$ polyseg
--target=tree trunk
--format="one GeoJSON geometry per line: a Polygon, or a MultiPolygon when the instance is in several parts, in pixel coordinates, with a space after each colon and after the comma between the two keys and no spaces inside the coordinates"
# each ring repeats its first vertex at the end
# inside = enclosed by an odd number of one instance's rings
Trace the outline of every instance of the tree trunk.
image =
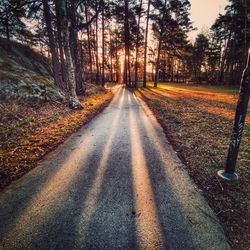
{"type": "Polygon", "coordinates": [[[116,63],[115,67],[116,71],[116,82],[119,83],[120,73],[120,68],[119,70],[120,65],[118,57],[118,47],[117,36],[116,38],[116,46],[115,44],[116,48],[116,55],[115,53],[116,63]]]}
{"type": "Polygon", "coordinates": [[[221,60],[220,70],[219,79],[219,83],[223,83],[224,81],[225,66],[225,62],[227,57],[228,52],[229,44],[231,37],[231,31],[230,31],[227,41],[226,45],[225,46],[224,52],[221,60]]]}
{"type": "Polygon", "coordinates": [[[96,84],[99,84],[99,63],[98,48],[98,10],[97,1],[96,3],[96,46],[95,51],[96,49],[95,53],[96,51],[96,84]]]}
{"type": "Polygon", "coordinates": [[[110,57],[110,81],[113,82],[113,59],[111,54],[110,57]]]}
{"type": "Polygon", "coordinates": [[[136,46],[136,52],[134,53],[136,53],[135,57],[136,55],[135,62],[135,86],[133,87],[137,88],[138,86],[138,59],[139,43],[140,27],[141,12],[142,8],[142,0],[140,2],[140,4],[138,18],[137,29],[136,46]]]}
{"type": "MultiPolygon", "coordinates": [[[[110,48],[110,77],[111,75],[110,80],[112,83],[113,81],[113,57],[112,52],[113,52],[111,48],[110,48]]],[[[111,31],[109,29],[110,39],[110,43],[111,44],[112,37],[111,35],[111,31]]],[[[112,47],[110,46],[112,45],[109,46],[112,47]]]]}
{"type": "Polygon", "coordinates": [[[160,60],[161,47],[162,39],[161,34],[160,34],[158,47],[157,56],[156,68],[155,73],[154,87],[157,87],[158,80],[159,76],[160,60]]]}
{"type": "Polygon", "coordinates": [[[48,1],[44,0],[42,0],[43,4],[43,9],[47,32],[48,33],[50,52],[51,50],[52,64],[53,74],[55,85],[62,87],[62,80],[60,76],[60,67],[58,53],[56,49],[55,39],[54,36],[52,27],[52,23],[50,13],[49,4],[48,6],[48,1]]]}
{"type": "Polygon", "coordinates": [[[55,4],[56,4],[61,14],[62,31],[63,37],[64,51],[66,59],[66,66],[68,78],[68,83],[70,94],[70,107],[73,109],[81,109],[83,108],[78,99],[76,94],[76,90],[75,75],[70,47],[69,42],[69,29],[66,11],[66,5],[65,0],[55,0],[55,4]]]}
{"type": "Polygon", "coordinates": [[[130,61],[130,49],[128,49],[128,86],[131,87],[132,86],[131,83],[131,69],[130,64],[131,66],[130,61]]]}
{"type": "Polygon", "coordinates": [[[83,75],[83,71],[82,62],[80,58],[80,51],[78,37],[77,23],[76,16],[76,5],[75,0],[71,0],[70,16],[71,20],[71,29],[70,27],[71,32],[70,41],[72,56],[73,61],[74,65],[75,73],[76,89],[76,93],[79,95],[84,95],[85,93],[84,79],[83,75]]]}
{"type": "MultiPolygon", "coordinates": [[[[157,56],[156,69],[155,76],[154,87],[157,87],[159,75],[160,61],[161,48],[162,42],[162,36],[164,27],[163,26],[164,13],[163,13],[161,18],[162,20],[161,19],[161,24],[159,38],[158,49],[157,56]]],[[[167,1],[165,0],[165,2],[164,7],[166,8],[167,1]]]]}
{"type": "Polygon", "coordinates": [[[125,6],[125,18],[124,22],[125,32],[125,63],[124,68],[125,72],[124,77],[126,86],[130,86],[131,85],[130,68],[130,44],[129,27],[129,5],[128,0],[124,0],[125,6]]]}
{"type": "Polygon", "coordinates": [[[125,52],[125,57],[124,61],[123,76],[123,81],[127,87],[128,84],[127,77],[127,60],[126,49],[125,52]]]}
{"type": "Polygon", "coordinates": [[[147,52],[148,36],[148,28],[149,18],[150,6],[151,2],[152,1],[148,0],[147,12],[146,23],[146,28],[145,39],[145,43],[144,60],[144,72],[143,83],[143,87],[146,88],[147,84],[146,85],[147,77],[147,52]]]}
{"type": "Polygon", "coordinates": [[[102,85],[104,88],[105,84],[105,30],[104,23],[105,25],[104,20],[104,5],[102,8],[102,85]]]}
{"type": "Polygon", "coordinates": [[[57,4],[55,7],[56,13],[56,17],[57,33],[57,37],[59,50],[59,54],[61,66],[62,80],[64,84],[63,83],[63,88],[68,91],[68,87],[67,85],[68,79],[66,66],[65,62],[64,53],[62,37],[62,29],[60,19],[61,21],[61,14],[59,10],[57,4]]]}
{"type": "MultiPolygon", "coordinates": [[[[91,79],[92,81],[92,59],[91,48],[90,33],[90,29],[88,24],[86,28],[87,32],[87,38],[88,48],[89,58],[90,70],[89,74],[90,72],[91,79]]],[[[88,11],[87,4],[85,4],[85,9],[86,23],[88,23],[88,11]]]]}

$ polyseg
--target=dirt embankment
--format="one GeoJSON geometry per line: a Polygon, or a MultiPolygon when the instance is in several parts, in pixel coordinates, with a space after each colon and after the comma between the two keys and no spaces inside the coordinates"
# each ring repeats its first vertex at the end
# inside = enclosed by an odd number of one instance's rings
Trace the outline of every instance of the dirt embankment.
{"type": "Polygon", "coordinates": [[[112,99],[113,93],[109,90],[101,89],[98,87],[92,86],[91,95],[81,101],[85,109],[78,111],[74,111],[68,108],[68,105],[64,104],[48,103],[41,106],[31,107],[24,106],[12,101],[0,101],[0,191],[14,180],[19,178],[37,165],[37,162],[46,154],[55,148],[59,144],[63,142],[66,138],[104,109],[112,99]]]}

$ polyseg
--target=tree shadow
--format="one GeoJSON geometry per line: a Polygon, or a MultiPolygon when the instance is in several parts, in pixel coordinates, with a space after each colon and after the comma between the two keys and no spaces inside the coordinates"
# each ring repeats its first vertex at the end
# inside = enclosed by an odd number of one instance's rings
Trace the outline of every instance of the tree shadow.
{"type": "MultiPolygon", "coordinates": [[[[145,159],[145,166],[148,172],[149,179],[149,183],[151,187],[153,195],[153,203],[155,204],[157,216],[159,221],[160,230],[162,235],[164,245],[167,249],[170,248],[176,247],[176,249],[180,249],[186,247],[186,249],[190,249],[194,246],[192,233],[189,229],[186,218],[182,215],[181,206],[178,201],[176,195],[173,191],[171,181],[167,178],[163,169],[164,168],[164,164],[161,160],[162,157],[160,156],[154,146],[154,140],[159,140],[157,134],[153,136],[153,140],[151,135],[149,135],[142,118],[141,109],[139,105],[137,105],[136,118],[136,123],[138,128],[140,128],[139,135],[139,143],[141,144],[143,152],[141,153],[145,159]]],[[[138,101],[134,99],[135,103],[138,101]]]]}
{"type": "Polygon", "coordinates": [[[172,249],[201,249],[205,246],[213,248],[214,247],[224,246],[226,240],[224,236],[223,231],[212,211],[204,202],[203,198],[197,192],[187,176],[181,169],[182,165],[176,156],[173,156],[174,152],[169,151],[170,147],[168,143],[162,144],[162,136],[164,136],[162,129],[155,123],[151,124],[148,120],[144,110],[138,104],[138,114],[136,117],[137,126],[141,128],[140,135],[140,139],[142,146],[153,192],[155,206],[156,206],[162,233],[164,235],[165,247],[172,249]],[[203,223],[209,221],[213,228],[210,228],[203,223]],[[208,244],[208,239],[210,240],[208,244]]]}
{"type": "MultiPolygon", "coordinates": [[[[189,96],[188,97],[189,102],[198,102],[198,101],[208,105],[217,107],[219,104],[221,108],[226,108],[232,111],[235,111],[236,103],[236,99],[234,104],[226,101],[220,100],[215,100],[208,97],[210,95],[217,95],[221,93],[213,93],[207,92],[208,96],[205,95],[205,93],[200,94],[199,92],[194,94],[196,95],[195,96],[187,95],[189,94],[184,91],[188,92],[188,90],[178,90],[162,89],[156,88],[158,89],[150,88],[145,89],[151,92],[150,93],[155,95],[159,97],[165,97],[175,101],[186,101],[185,97],[189,96]]],[[[143,93],[139,90],[141,94],[143,93]]]]}
{"type": "MultiPolygon", "coordinates": [[[[20,180],[14,187],[13,185],[3,194],[1,202],[3,205],[1,209],[1,235],[3,240],[5,236],[10,241],[15,233],[22,230],[22,227],[29,225],[28,236],[26,240],[30,245],[37,246],[50,245],[53,247],[59,242],[69,246],[74,242],[72,235],[77,234],[74,229],[77,222],[76,215],[80,212],[84,203],[82,199],[87,195],[88,189],[91,185],[95,177],[102,152],[109,135],[107,132],[105,136],[101,132],[95,137],[92,138],[92,134],[96,131],[92,131],[90,126],[85,137],[84,142],[81,136],[81,130],[62,147],[58,149],[56,154],[51,157],[45,165],[44,169],[37,169],[28,174],[23,181],[20,180]],[[96,149],[94,154],[89,156],[86,152],[88,147],[96,149]],[[35,238],[33,240],[32,229],[35,227],[39,229],[35,238]],[[89,160],[83,159],[82,152],[88,155],[89,160]],[[96,147],[94,139],[98,141],[100,146],[96,147]],[[76,221],[74,225],[71,220],[76,221]],[[38,216],[32,219],[31,216],[38,216]],[[76,173],[71,174],[72,170],[76,173]],[[81,165],[83,160],[85,164],[81,165]],[[48,210],[50,214],[46,214],[48,210]],[[9,202],[11,200],[15,201],[9,202]]],[[[102,124],[97,125],[97,129],[109,130],[112,123],[115,117],[109,116],[105,129],[102,124]]],[[[122,89],[115,98],[119,100],[123,93],[122,89]]],[[[110,108],[116,108],[115,100],[111,103],[110,108]]],[[[98,119],[93,123],[98,124],[98,119]]]]}
{"type": "MultiPolygon", "coordinates": [[[[54,166],[52,174],[50,167],[37,177],[34,172],[29,181],[25,182],[25,189],[28,184],[34,184],[38,177],[45,179],[36,188],[35,196],[31,193],[19,195],[15,204],[21,203],[13,222],[5,217],[3,221],[8,228],[2,238],[6,237],[3,247],[10,250],[14,246],[19,248],[44,249],[135,249],[142,248],[144,242],[151,244],[151,248],[176,249],[201,249],[204,239],[201,234],[212,235],[200,223],[198,209],[204,209],[191,186],[181,174],[176,175],[173,167],[167,164],[179,164],[174,162],[171,155],[160,152],[166,145],[160,145],[162,133],[161,129],[150,125],[151,119],[149,120],[133,95],[128,92],[124,95],[124,89],[117,98],[124,96],[124,100],[120,100],[120,108],[115,103],[113,107],[117,113],[107,112],[105,117],[108,121],[100,125],[98,118],[87,130],[91,139],[76,144],[80,138],[66,143],[72,147],[81,147],[75,156],[62,147],[63,158],[57,155],[48,162],[54,166]],[[95,140],[91,138],[92,133],[96,133],[95,140]],[[155,236],[156,242],[150,242],[155,236]],[[192,200],[189,195],[193,196],[192,200]],[[166,170],[169,166],[170,170],[166,170]]],[[[209,243],[213,249],[213,238],[209,243]]],[[[209,211],[205,211],[208,215],[211,216],[209,211]]],[[[4,201],[8,202],[9,196],[4,201]]],[[[5,216],[11,216],[11,212],[5,216]]]]}
{"type": "Polygon", "coordinates": [[[78,248],[89,249],[136,249],[137,247],[136,230],[134,220],[134,207],[132,183],[130,154],[131,156],[131,146],[129,140],[126,139],[130,137],[129,120],[127,119],[129,111],[128,95],[126,95],[126,101],[120,121],[119,128],[122,132],[116,135],[112,143],[112,148],[105,164],[107,167],[103,176],[103,179],[99,194],[92,214],[88,224],[80,226],[79,231],[81,235],[85,234],[85,237],[77,237],[75,244],[78,248]]]}
{"type": "MultiPolygon", "coordinates": [[[[188,107],[190,107],[195,110],[193,112],[196,110],[203,113],[205,118],[207,113],[208,115],[214,119],[222,119],[223,121],[227,121],[232,122],[234,118],[235,106],[220,102],[220,106],[217,105],[211,101],[208,101],[199,99],[189,100],[181,99],[177,100],[174,98],[164,95],[155,92],[151,90],[149,95],[153,95],[155,99],[156,98],[159,103],[161,100],[166,101],[173,103],[177,102],[176,105],[180,104],[180,105],[188,107]],[[202,102],[197,102],[200,101],[202,102]]],[[[143,98],[144,99],[148,101],[153,101],[141,91],[139,90],[140,93],[143,98]]],[[[249,125],[250,123],[250,118],[248,115],[246,118],[246,124],[249,125]]]]}

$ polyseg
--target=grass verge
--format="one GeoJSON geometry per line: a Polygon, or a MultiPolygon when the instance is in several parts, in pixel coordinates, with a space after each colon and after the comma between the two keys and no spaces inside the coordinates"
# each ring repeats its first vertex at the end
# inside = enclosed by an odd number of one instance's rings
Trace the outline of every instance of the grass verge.
{"type": "Polygon", "coordinates": [[[250,249],[250,229],[249,224],[250,212],[249,208],[250,202],[249,185],[250,171],[249,167],[250,163],[250,117],[249,112],[246,120],[246,124],[242,140],[238,163],[237,172],[240,176],[239,183],[229,183],[219,180],[216,174],[219,169],[223,170],[233,124],[235,108],[238,97],[236,89],[192,86],[169,84],[160,84],[157,88],[153,88],[150,83],[147,89],[140,88],[134,93],[145,101],[156,116],[163,128],[167,137],[182,160],[187,167],[187,170],[197,185],[202,191],[209,204],[214,210],[224,227],[225,232],[230,241],[234,249],[250,249]]]}
{"type": "Polygon", "coordinates": [[[59,104],[46,104],[43,106],[35,108],[27,107],[22,106],[14,102],[1,102],[0,121],[0,191],[14,180],[19,178],[37,165],[37,162],[46,154],[52,150],[66,139],[71,134],[103,110],[111,100],[113,96],[112,90],[106,90],[94,92],[88,97],[81,102],[85,109],[78,111],[70,110],[67,105],[59,104]]]}

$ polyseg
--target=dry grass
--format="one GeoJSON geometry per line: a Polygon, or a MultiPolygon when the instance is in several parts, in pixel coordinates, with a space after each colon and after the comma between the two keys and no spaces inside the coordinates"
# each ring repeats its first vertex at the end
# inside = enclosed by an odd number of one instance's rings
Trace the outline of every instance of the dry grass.
{"type": "Polygon", "coordinates": [[[81,126],[86,123],[103,109],[109,103],[113,96],[112,92],[109,90],[101,91],[97,89],[94,94],[93,88],[90,93],[93,94],[82,101],[84,109],[80,111],[71,111],[66,105],[58,104],[47,104],[41,107],[36,108],[26,107],[20,105],[14,102],[1,102],[0,121],[0,189],[2,189],[13,181],[19,178],[24,174],[36,166],[38,161],[47,153],[53,149],[81,126]]]}
{"type": "Polygon", "coordinates": [[[161,124],[168,138],[171,142],[186,166],[189,173],[197,185],[203,192],[204,195],[224,226],[226,234],[231,242],[234,249],[249,249],[250,230],[249,225],[249,209],[250,201],[249,197],[250,159],[250,116],[248,114],[239,157],[237,172],[240,176],[240,181],[237,183],[227,183],[218,179],[216,174],[218,170],[223,168],[228,148],[230,135],[232,130],[235,108],[238,97],[237,92],[232,89],[221,88],[191,87],[176,85],[163,84],[156,88],[139,89],[136,94],[144,99],[155,114],[158,120],[161,124]]]}

